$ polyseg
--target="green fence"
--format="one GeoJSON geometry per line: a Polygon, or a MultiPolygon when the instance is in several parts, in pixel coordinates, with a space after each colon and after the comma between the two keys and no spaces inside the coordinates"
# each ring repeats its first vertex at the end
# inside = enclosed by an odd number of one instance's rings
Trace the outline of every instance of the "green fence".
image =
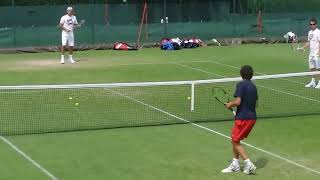
{"type": "MultiPolygon", "coordinates": [[[[281,38],[287,31],[291,30],[295,32],[300,36],[306,36],[308,29],[308,20],[312,17],[320,17],[320,12],[309,10],[311,11],[292,10],[285,10],[285,4],[283,7],[283,11],[270,9],[271,6],[262,6],[262,32],[257,32],[257,12],[253,12],[253,5],[245,4],[233,4],[231,0],[221,0],[183,1],[170,1],[148,1],[148,26],[142,30],[142,42],[157,42],[164,37],[179,37],[183,38],[194,37],[198,37],[204,40],[208,40],[213,38],[236,37],[276,37],[281,38]],[[168,23],[161,23],[161,19],[165,19],[168,16],[168,23]]],[[[0,6],[0,48],[7,48],[37,46],[55,46],[60,44],[61,38],[61,33],[60,29],[56,27],[59,22],[61,16],[64,15],[67,5],[48,5],[26,6],[0,6]]],[[[78,20],[83,19],[87,20],[85,26],[76,31],[76,44],[90,44],[113,43],[119,41],[124,41],[132,43],[137,41],[138,33],[143,10],[143,3],[139,1],[135,3],[125,3],[121,0],[121,3],[111,3],[81,4],[73,5],[78,20]]],[[[288,3],[291,1],[282,1],[288,3]]],[[[262,5],[256,5],[257,8],[262,5]]]]}

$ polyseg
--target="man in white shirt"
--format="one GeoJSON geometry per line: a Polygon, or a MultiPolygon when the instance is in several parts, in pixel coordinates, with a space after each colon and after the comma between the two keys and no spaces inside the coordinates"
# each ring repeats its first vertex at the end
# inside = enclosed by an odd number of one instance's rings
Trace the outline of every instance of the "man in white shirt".
{"type": "Polygon", "coordinates": [[[73,30],[78,26],[78,22],[77,21],[76,16],[73,15],[73,9],[72,7],[68,7],[67,10],[67,14],[61,17],[59,25],[62,30],[62,40],[61,55],[61,59],[60,63],[63,64],[65,63],[64,58],[64,54],[65,48],[68,44],[69,50],[69,59],[70,63],[75,63],[72,56],[73,52],[74,42],[74,35],[73,30]]]}
{"type": "MultiPolygon", "coordinates": [[[[309,67],[310,71],[315,71],[320,70],[319,53],[320,55],[320,31],[317,27],[317,21],[316,19],[312,19],[309,21],[310,25],[310,29],[311,29],[308,34],[308,41],[304,46],[303,48],[305,48],[309,46],[310,50],[309,57],[308,63],[309,61],[309,67]]],[[[313,76],[310,83],[304,86],[307,87],[314,87],[318,89],[320,89],[320,79],[319,77],[318,86],[316,83],[316,76],[313,76]]]]}

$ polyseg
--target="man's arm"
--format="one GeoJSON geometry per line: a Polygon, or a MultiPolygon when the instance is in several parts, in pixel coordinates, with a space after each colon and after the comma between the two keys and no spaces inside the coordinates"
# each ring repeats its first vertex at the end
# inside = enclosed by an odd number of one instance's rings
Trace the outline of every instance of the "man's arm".
{"type": "Polygon", "coordinates": [[[70,30],[64,27],[63,24],[60,23],[59,25],[61,29],[67,32],[71,31],[70,30]]]}
{"type": "Polygon", "coordinates": [[[240,97],[236,97],[236,99],[227,103],[226,102],[226,106],[225,104],[226,108],[231,109],[232,107],[236,107],[240,105],[241,103],[241,98],[240,97]]]}
{"type": "Polygon", "coordinates": [[[303,45],[303,49],[306,49],[310,44],[310,42],[306,42],[304,46],[303,45]]]}
{"type": "MultiPolygon", "coordinates": [[[[320,32],[318,30],[319,34],[318,32],[318,38],[317,39],[319,44],[320,42],[320,32]]],[[[320,53],[320,47],[317,54],[319,57],[320,53]]]]}
{"type": "Polygon", "coordinates": [[[61,29],[67,32],[71,31],[63,26],[64,22],[64,18],[62,17],[60,20],[59,26],[60,28],[61,29]]]}
{"type": "Polygon", "coordinates": [[[74,25],[73,23],[74,29],[75,29],[82,26],[80,25],[82,24],[79,24],[76,17],[74,17],[74,25]]]}

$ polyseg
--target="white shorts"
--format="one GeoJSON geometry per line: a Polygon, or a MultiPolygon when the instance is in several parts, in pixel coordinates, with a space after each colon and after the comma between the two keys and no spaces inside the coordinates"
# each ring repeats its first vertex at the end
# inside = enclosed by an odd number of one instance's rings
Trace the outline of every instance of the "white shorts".
{"type": "Polygon", "coordinates": [[[63,30],[62,35],[62,46],[66,46],[67,45],[73,47],[74,45],[74,33],[72,32],[64,32],[63,30]]]}
{"type": "Polygon", "coordinates": [[[309,56],[309,61],[308,59],[309,64],[309,68],[312,69],[320,69],[320,65],[319,58],[318,56],[309,56]]]}

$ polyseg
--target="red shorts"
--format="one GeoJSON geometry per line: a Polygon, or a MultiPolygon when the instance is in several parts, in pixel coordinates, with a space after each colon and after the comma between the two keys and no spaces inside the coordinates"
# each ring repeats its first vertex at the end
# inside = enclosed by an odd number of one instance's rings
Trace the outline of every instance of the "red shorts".
{"type": "Polygon", "coordinates": [[[233,142],[239,142],[248,136],[250,132],[255,124],[256,120],[235,120],[234,125],[234,127],[232,129],[232,133],[231,137],[233,142]]]}

